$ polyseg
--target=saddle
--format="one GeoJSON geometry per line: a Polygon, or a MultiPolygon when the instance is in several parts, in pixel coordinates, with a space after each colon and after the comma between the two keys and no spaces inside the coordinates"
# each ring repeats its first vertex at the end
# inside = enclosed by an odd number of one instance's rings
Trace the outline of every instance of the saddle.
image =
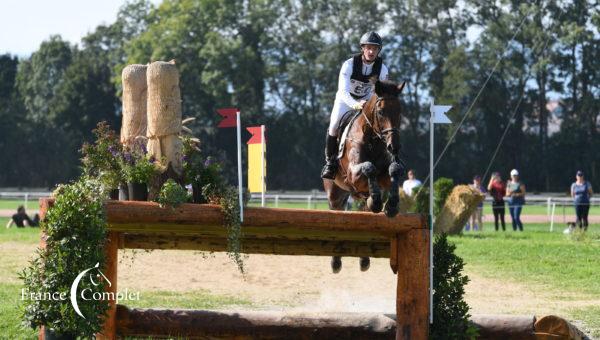
{"type": "Polygon", "coordinates": [[[340,122],[337,133],[338,136],[340,136],[338,142],[339,147],[338,152],[337,159],[342,158],[344,153],[345,145],[350,128],[357,117],[361,114],[361,110],[350,110],[345,113],[341,119],[340,122]]]}

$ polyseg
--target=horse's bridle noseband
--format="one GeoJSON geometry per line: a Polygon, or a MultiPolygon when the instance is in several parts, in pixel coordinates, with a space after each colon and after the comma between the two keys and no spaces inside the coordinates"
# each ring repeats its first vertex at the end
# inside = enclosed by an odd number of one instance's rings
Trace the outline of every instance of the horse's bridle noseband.
{"type": "Polygon", "coordinates": [[[374,104],[372,111],[373,118],[374,120],[374,124],[371,123],[367,115],[362,111],[363,116],[364,116],[367,123],[371,128],[377,137],[385,143],[385,138],[387,134],[394,133],[400,134],[399,128],[389,128],[382,130],[374,128],[375,126],[379,127],[380,126],[379,122],[379,118],[378,118],[380,114],[378,108],[378,104],[386,97],[380,97],[378,96],[374,104]]]}

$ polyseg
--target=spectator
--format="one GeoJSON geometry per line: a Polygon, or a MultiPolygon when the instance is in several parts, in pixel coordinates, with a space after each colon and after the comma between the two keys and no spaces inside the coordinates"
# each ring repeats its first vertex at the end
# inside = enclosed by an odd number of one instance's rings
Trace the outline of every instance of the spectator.
{"type": "Polygon", "coordinates": [[[501,222],[502,230],[505,231],[505,207],[504,196],[506,196],[506,188],[498,172],[494,172],[491,177],[487,188],[493,200],[492,203],[492,208],[494,216],[495,226],[495,230],[498,231],[499,229],[499,219],[501,222]]]}
{"type": "Polygon", "coordinates": [[[24,206],[20,205],[17,210],[17,213],[13,215],[7,224],[5,228],[10,228],[14,224],[20,228],[27,226],[33,227],[38,226],[39,220],[39,215],[36,214],[36,218],[32,221],[28,215],[26,214],[24,206]]]}
{"type": "Polygon", "coordinates": [[[413,189],[422,185],[422,183],[420,180],[416,179],[415,171],[412,169],[410,169],[407,174],[408,178],[408,179],[403,182],[403,190],[406,194],[408,196],[412,196],[413,192],[413,189]]]}
{"type": "Polygon", "coordinates": [[[574,205],[576,213],[577,223],[580,229],[582,228],[587,232],[588,224],[588,215],[590,207],[590,199],[593,193],[591,184],[585,180],[584,175],[582,171],[577,171],[576,176],[576,180],[571,186],[571,195],[574,201],[574,205]]]}
{"type": "MultiPolygon", "coordinates": [[[[471,227],[473,231],[478,230],[482,231],[483,229],[482,215],[483,209],[483,202],[481,202],[476,209],[470,219],[471,219],[470,226],[468,221],[467,223],[466,230],[469,230],[469,227],[471,227]]],[[[481,176],[477,175],[473,179],[473,183],[469,186],[476,190],[485,195],[487,191],[485,187],[481,183],[481,176]]]]}
{"type": "Polygon", "coordinates": [[[523,231],[523,225],[520,218],[522,207],[525,203],[525,196],[526,192],[525,185],[520,181],[519,177],[519,173],[517,169],[513,169],[510,174],[512,179],[508,181],[507,186],[507,195],[509,198],[508,202],[509,204],[509,210],[512,220],[513,229],[514,231],[518,230],[523,231]]]}

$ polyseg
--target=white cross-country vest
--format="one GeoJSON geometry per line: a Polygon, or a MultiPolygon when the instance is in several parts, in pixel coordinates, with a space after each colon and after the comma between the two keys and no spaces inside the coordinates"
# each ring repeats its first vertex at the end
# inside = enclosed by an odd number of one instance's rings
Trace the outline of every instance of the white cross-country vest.
{"type": "Polygon", "coordinates": [[[373,77],[378,81],[380,74],[382,66],[382,57],[376,57],[372,69],[371,73],[367,75],[363,75],[362,70],[362,55],[358,54],[353,57],[353,68],[352,73],[350,79],[350,93],[353,98],[356,99],[362,98],[370,94],[373,86],[370,82],[370,78],[373,77]]]}

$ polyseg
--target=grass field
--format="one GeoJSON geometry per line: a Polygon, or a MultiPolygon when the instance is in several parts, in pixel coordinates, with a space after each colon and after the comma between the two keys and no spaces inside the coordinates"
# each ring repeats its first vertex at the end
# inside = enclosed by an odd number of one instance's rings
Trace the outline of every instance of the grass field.
{"type": "MultiPolygon", "coordinates": [[[[0,199],[0,209],[5,209],[16,210],[21,205],[25,206],[25,201],[23,200],[16,200],[0,199]]],[[[34,211],[39,209],[39,204],[37,199],[33,200],[28,200],[26,208],[26,210],[34,211]]]]}
{"type": "MultiPolygon", "coordinates": [[[[561,299],[600,300],[600,225],[592,225],[587,233],[582,236],[573,236],[563,235],[561,229],[550,234],[546,224],[528,224],[525,232],[497,232],[488,224],[484,232],[473,232],[449,238],[457,247],[457,253],[465,260],[467,273],[473,272],[488,278],[518,283],[556,295],[561,299]]],[[[19,312],[17,308],[20,297],[20,282],[16,273],[27,264],[27,256],[33,252],[39,241],[39,230],[32,228],[19,229],[15,228],[8,229],[0,228],[0,322],[1,336],[12,339],[35,339],[34,331],[20,328],[19,312]]],[[[230,296],[216,296],[207,291],[176,292],[164,291],[144,293],[144,299],[139,302],[128,304],[132,307],[148,307],[152,306],[206,309],[216,309],[231,306],[242,306],[253,307],[250,302],[230,296]]],[[[563,317],[582,320],[592,336],[600,337],[600,307],[596,306],[569,309],[563,317]]],[[[0,218],[0,225],[6,224],[7,218],[0,218]]]]}
{"type": "MultiPolygon", "coordinates": [[[[495,232],[489,223],[485,232],[472,232],[450,238],[456,245],[458,255],[462,257],[467,265],[467,270],[476,272],[487,277],[502,280],[521,282],[537,290],[542,290],[561,297],[582,300],[600,300],[600,225],[592,225],[586,234],[564,235],[560,229],[550,233],[546,224],[528,224],[525,232],[495,232]]],[[[570,309],[568,317],[583,321],[595,337],[600,337],[600,306],[570,309]]]]}

